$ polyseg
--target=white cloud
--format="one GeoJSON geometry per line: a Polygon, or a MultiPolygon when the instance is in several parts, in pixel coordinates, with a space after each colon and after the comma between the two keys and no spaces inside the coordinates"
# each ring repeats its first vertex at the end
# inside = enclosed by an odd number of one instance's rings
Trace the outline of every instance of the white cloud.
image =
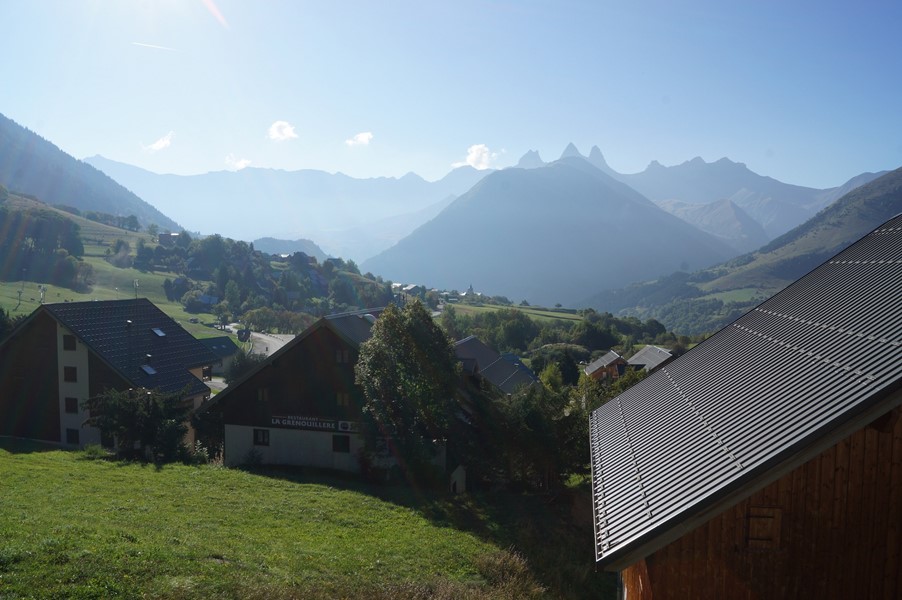
{"type": "Polygon", "coordinates": [[[236,157],[233,153],[229,153],[225,158],[225,163],[230,169],[235,171],[243,169],[251,164],[251,160],[244,158],[240,158],[236,157]]]}
{"type": "Polygon", "coordinates": [[[467,155],[464,161],[452,163],[451,167],[456,168],[468,165],[480,170],[491,168],[491,163],[498,157],[497,153],[493,152],[484,144],[476,144],[468,147],[467,155]]]}
{"type": "Polygon", "coordinates": [[[373,132],[360,132],[344,142],[349,146],[368,145],[373,138],[373,132]]]}
{"type": "Polygon", "coordinates": [[[156,152],[164,149],[170,146],[175,132],[171,131],[159,139],[148,146],[141,145],[146,150],[152,152],[156,152]]]}
{"type": "Polygon", "coordinates": [[[292,125],[286,121],[276,121],[268,129],[268,138],[275,141],[284,141],[296,138],[298,137],[292,125]]]}

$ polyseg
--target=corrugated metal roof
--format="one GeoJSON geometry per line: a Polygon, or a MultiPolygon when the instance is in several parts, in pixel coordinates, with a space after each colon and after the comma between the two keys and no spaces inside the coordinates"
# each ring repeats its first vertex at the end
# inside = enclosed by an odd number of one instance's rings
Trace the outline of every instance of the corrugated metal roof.
{"type": "Polygon", "coordinates": [[[212,364],[219,360],[206,347],[145,297],[132,300],[118,300],[46,304],[41,307],[46,310],[80,339],[96,354],[135,386],[161,390],[166,393],[180,392],[187,387],[190,395],[208,393],[207,386],[190,373],[187,369],[212,364]],[[152,369],[146,369],[141,366],[148,365],[152,369]],[[160,336],[157,330],[165,334],[160,336]]]}
{"type": "Polygon", "coordinates": [[[729,507],[746,488],[797,461],[826,438],[877,410],[889,410],[901,397],[893,393],[902,388],[902,216],[897,216],[715,335],[594,412],[591,418],[591,441],[597,562],[609,568],[621,568],[667,543],[711,512],[729,507]]]}
{"type": "Polygon", "coordinates": [[[672,359],[673,355],[668,350],[651,345],[647,345],[641,349],[626,361],[631,365],[643,367],[646,371],[652,371],[660,365],[672,359]]]}

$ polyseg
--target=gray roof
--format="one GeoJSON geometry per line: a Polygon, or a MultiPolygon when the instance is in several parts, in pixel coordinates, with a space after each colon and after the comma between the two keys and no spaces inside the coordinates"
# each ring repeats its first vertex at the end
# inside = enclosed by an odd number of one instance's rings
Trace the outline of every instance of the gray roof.
{"type": "Polygon", "coordinates": [[[592,362],[585,368],[585,373],[589,375],[601,368],[608,366],[618,360],[623,358],[616,352],[610,349],[606,354],[592,362]]]}
{"type": "Polygon", "coordinates": [[[651,345],[647,345],[640,350],[626,361],[631,365],[642,366],[647,371],[652,371],[661,364],[670,360],[674,357],[668,350],[651,345]]]}
{"type": "Polygon", "coordinates": [[[902,402],[902,215],[894,218],[676,360],[593,412],[591,419],[591,451],[597,562],[608,569],[620,569],[648,555],[829,447],[902,402]]]}
{"type": "Polygon", "coordinates": [[[537,380],[535,375],[513,355],[501,355],[485,344],[475,336],[470,336],[455,343],[455,352],[465,371],[475,373],[481,376],[503,392],[509,394],[514,392],[521,387],[533,385],[537,380]]]}
{"type": "Polygon", "coordinates": [[[324,318],[335,331],[349,342],[352,346],[357,347],[370,338],[372,325],[381,313],[383,309],[379,308],[326,316],[324,318]]]}
{"type": "Polygon", "coordinates": [[[219,336],[218,337],[204,338],[198,340],[220,359],[229,357],[236,353],[239,349],[230,336],[219,336]]]}
{"type": "Polygon", "coordinates": [[[45,310],[76,335],[92,351],[134,386],[160,390],[166,393],[180,392],[187,387],[190,395],[210,392],[206,385],[187,370],[219,361],[207,348],[146,298],[137,299],[46,304],[39,308],[45,310]],[[150,364],[152,373],[140,367],[150,364]]]}

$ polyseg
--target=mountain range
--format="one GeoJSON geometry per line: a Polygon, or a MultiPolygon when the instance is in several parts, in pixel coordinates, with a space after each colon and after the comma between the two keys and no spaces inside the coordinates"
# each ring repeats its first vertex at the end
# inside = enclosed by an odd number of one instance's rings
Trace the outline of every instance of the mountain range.
{"type": "Polygon", "coordinates": [[[595,294],[582,304],[618,314],[658,319],[669,327],[685,333],[700,333],[718,329],[831,257],[885,221],[902,212],[902,167],[853,189],[812,218],[757,250],[695,273],[675,273],[665,277],[595,294]]]}
{"type": "Polygon", "coordinates": [[[361,261],[390,246],[437,213],[454,197],[466,191],[488,173],[466,166],[455,169],[439,181],[429,182],[411,172],[401,178],[387,177],[359,179],[339,173],[332,174],[316,170],[287,171],[249,167],[238,171],[222,171],[190,176],[158,174],[99,156],[94,156],[84,160],[122,183],[146,200],[193,231],[216,233],[236,239],[249,240],[266,237],[290,240],[300,237],[312,240],[328,254],[361,261]]]}
{"type": "MultiPolygon", "coordinates": [[[[704,230],[709,230],[705,224],[718,222],[725,227],[719,229],[721,237],[731,230],[740,234],[734,245],[743,246],[760,237],[760,232],[748,229],[746,214],[763,228],[768,239],[772,239],[804,222],[821,210],[856,187],[873,180],[886,172],[864,173],[835,188],[819,189],[789,184],[753,172],[744,165],[725,158],[709,163],[698,157],[675,166],[664,166],[653,160],[643,172],[631,174],[618,173],[608,165],[600,149],[594,145],[585,159],[607,174],[625,183],[659,205],[704,230]],[[737,216],[730,224],[724,220],[724,205],[712,206],[728,199],[734,206],[728,209],[737,216]],[[708,212],[720,213],[720,217],[712,216],[708,212]]],[[[529,152],[523,159],[529,168],[536,168],[545,164],[536,152],[529,152]]],[[[564,151],[562,157],[583,157],[571,142],[564,151]]]]}
{"type": "Polygon", "coordinates": [[[107,175],[86,163],[70,156],[49,141],[0,114],[0,183],[12,191],[38,198],[45,203],[73,207],[83,211],[96,211],[124,217],[134,215],[143,226],[154,223],[177,232],[181,228],[175,221],[107,175]]]}
{"type": "Polygon", "coordinates": [[[567,157],[535,169],[507,169],[491,173],[430,221],[386,251],[362,263],[362,268],[397,281],[421,282],[444,289],[465,289],[472,284],[475,289],[514,299],[549,305],[557,303],[569,305],[599,290],[623,286],[629,282],[656,277],[678,270],[693,271],[736,255],[725,243],[664,211],[636,191],[579,157],[567,157]]]}
{"type": "Polygon", "coordinates": [[[546,163],[535,150],[524,154],[517,167],[496,171],[460,167],[433,183],[411,173],[400,178],[357,179],[340,173],[255,169],[190,176],[160,175],[99,157],[78,161],[30,131],[0,115],[0,184],[50,203],[118,215],[136,215],[143,226],[154,222],[161,230],[186,228],[255,242],[255,247],[278,253],[303,251],[320,259],[330,254],[353,260],[369,271],[399,281],[463,290],[471,284],[487,293],[548,304],[590,305],[605,310],[652,314],[654,306],[711,296],[714,302],[735,302],[737,289],[755,297],[781,284],[772,274],[817,257],[796,242],[767,271],[750,270],[757,254],[728,259],[765,243],[760,252],[766,256],[787,230],[806,222],[816,212],[882,174],[865,172],[840,186],[823,190],[791,185],[758,175],[726,158],[710,163],[698,158],[670,168],[654,162],[641,173],[621,174],[611,169],[597,145],[585,156],[571,143],[556,162],[546,163]],[[717,263],[717,269],[693,271],[717,263]]]}

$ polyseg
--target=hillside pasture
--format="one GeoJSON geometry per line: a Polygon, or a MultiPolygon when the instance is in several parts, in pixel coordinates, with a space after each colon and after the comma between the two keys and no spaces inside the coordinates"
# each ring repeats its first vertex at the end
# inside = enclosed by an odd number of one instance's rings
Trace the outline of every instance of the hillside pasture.
{"type": "Polygon", "coordinates": [[[556,310],[537,307],[488,305],[458,304],[450,304],[459,315],[476,314],[496,311],[504,309],[514,309],[522,312],[534,320],[540,323],[554,321],[564,321],[569,323],[582,321],[582,317],[574,312],[563,310],[556,310]]]}
{"type": "Polygon", "coordinates": [[[607,596],[611,578],[592,572],[591,519],[577,533],[583,544],[573,544],[574,530],[562,524],[571,512],[530,497],[514,496],[498,505],[476,497],[453,498],[422,490],[368,485],[334,475],[293,471],[250,471],[203,466],[167,465],[163,467],[89,459],[89,454],[0,439],[0,597],[157,598],[503,598],[607,596]]]}

